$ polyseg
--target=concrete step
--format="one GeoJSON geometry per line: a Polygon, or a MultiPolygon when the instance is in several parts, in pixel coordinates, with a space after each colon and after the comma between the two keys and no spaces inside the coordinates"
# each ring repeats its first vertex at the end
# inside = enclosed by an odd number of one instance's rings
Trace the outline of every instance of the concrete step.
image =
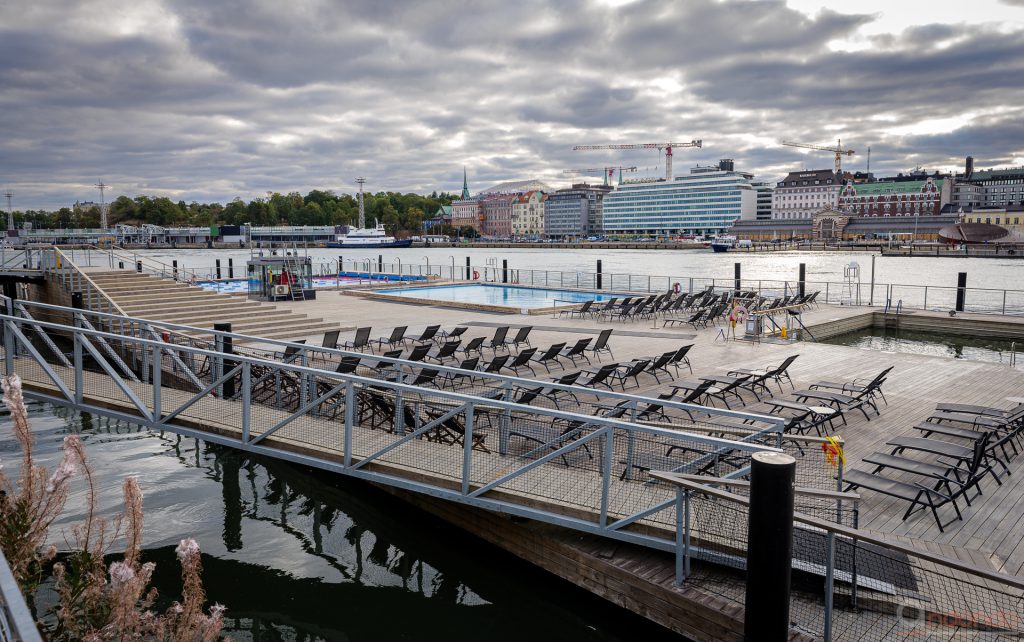
{"type": "Polygon", "coordinates": [[[110,297],[120,305],[123,303],[141,303],[167,301],[184,302],[188,301],[199,302],[217,300],[224,300],[214,293],[207,293],[197,290],[189,290],[180,292],[176,291],[145,293],[115,296],[110,297]]]}
{"type": "MultiPolygon", "coordinates": [[[[335,323],[324,322],[315,324],[298,326],[284,327],[274,330],[267,330],[261,331],[249,330],[249,331],[233,328],[233,330],[242,334],[246,334],[263,339],[295,339],[321,335],[330,330],[340,329],[339,325],[335,323]]],[[[189,335],[197,337],[210,336],[199,332],[188,332],[189,335]]]]}
{"type": "Polygon", "coordinates": [[[210,322],[227,322],[238,323],[253,320],[296,319],[296,315],[283,311],[276,311],[268,313],[260,312],[255,314],[244,311],[220,310],[222,311],[210,311],[199,314],[184,313],[177,315],[150,315],[145,318],[152,318],[169,323],[198,326],[210,322]]]}
{"type": "MultiPolygon", "coordinates": [[[[198,313],[204,313],[214,311],[226,311],[237,312],[246,311],[253,314],[261,314],[278,310],[279,308],[264,305],[258,302],[243,300],[213,301],[206,303],[188,305],[186,310],[198,313]]],[[[168,315],[176,315],[184,310],[183,306],[173,303],[165,304],[126,304],[121,306],[125,311],[144,310],[151,314],[168,315]]]]}

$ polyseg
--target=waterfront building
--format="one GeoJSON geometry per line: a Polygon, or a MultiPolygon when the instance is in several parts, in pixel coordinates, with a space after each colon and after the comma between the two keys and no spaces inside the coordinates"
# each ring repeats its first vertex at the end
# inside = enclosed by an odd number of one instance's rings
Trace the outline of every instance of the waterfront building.
{"type": "Polygon", "coordinates": [[[450,226],[452,222],[452,205],[441,205],[432,217],[423,221],[423,229],[424,233],[428,233],[435,228],[446,226],[450,226]]]}
{"type": "Polygon", "coordinates": [[[843,186],[840,196],[840,207],[859,216],[928,216],[940,214],[942,207],[950,202],[952,191],[952,179],[929,176],[922,180],[916,180],[912,177],[898,177],[898,179],[886,179],[871,183],[856,184],[850,180],[843,186]]]}
{"type": "Polygon", "coordinates": [[[1018,205],[1024,205],[1024,167],[997,169],[975,170],[973,157],[967,156],[965,166],[965,173],[955,175],[956,183],[952,204],[956,207],[1002,207],[1018,205]]]}
{"type": "Polygon", "coordinates": [[[535,238],[544,234],[544,205],[547,195],[539,191],[530,191],[520,195],[512,204],[511,221],[511,236],[519,238],[535,238]]]}
{"type": "Polygon", "coordinates": [[[613,188],[609,186],[578,183],[569,188],[556,190],[545,198],[543,208],[544,234],[550,238],[563,239],[584,237],[601,233],[604,201],[613,188]]]}
{"type": "Polygon", "coordinates": [[[844,210],[826,207],[807,217],[764,220],[738,220],[729,231],[729,235],[760,242],[767,242],[773,239],[806,239],[829,242],[889,239],[894,235],[910,235],[919,240],[938,240],[940,229],[955,224],[961,219],[958,215],[949,214],[925,216],[916,215],[860,216],[844,210]]]}
{"type": "Polygon", "coordinates": [[[959,208],[957,212],[963,223],[979,223],[996,225],[1015,232],[1024,232],[1024,203],[998,207],[987,206],[972,208],[959,208]]]}
{"type": "Polygon", "coordinates": [[[671,180],[625,181],[603,199],[603,226],[606,234],[619,235],[702,235],[723,233],[738,219],[756,219],[758,192],[753,183],[753,175],[735,170],[731,160],[724,159],[715,166],[699,166],[692,168],[689,175],[677,176],[671,180]]]}
{"type": "Polygon", "coordinates": [[[512,203],[519,199],[520,194],[493,194],[481,196],[479,200],[482,225],[481,231],[485,236],[504,239],[512,236],[511,222],[512,218],[512,203]]]}
{"type": "Polygon", "coordinates": [[[752,183],[757,195],[755,220],[770,220],[772,217],[773,191],[773,187],[771,183],[766,181],[756,181],[752,183]]]}
{"type": "Polygon", "coordinates": [[[451,225],[457,231],[462,228],[467,227],[471,228],[479,233],[482,232],[482,219],[483,217],[480,199],[475,197],[469,197],[452,202],[451,225]]]}
{"type": "Polygon", "coordinates": [[[777,183],[773,192],[771,214],[771,219],[797,219],[808,218],[815,212],[827,207],[839,207],[840,177],[830,168],[820,170],[807,170],[789,173],[784,180],[777,183]]]}

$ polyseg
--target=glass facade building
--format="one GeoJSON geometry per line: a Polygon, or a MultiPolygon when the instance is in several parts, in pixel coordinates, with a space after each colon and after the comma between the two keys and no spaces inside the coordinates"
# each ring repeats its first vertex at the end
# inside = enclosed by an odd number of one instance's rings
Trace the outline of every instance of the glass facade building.
{"type": "Polygon", "coordinates": [[[694,167],[689,175],[676,177],[671,181],[660,180],[648,182],[623,183],[605,197],[603,207],[603,228],[606,234],[621,235],[641,234],[652,235],[698,235],[725,233],[737,219],[755,219],[759,195],[751,174],[732,170],[730,161],[724,161],[716,167],[694,167]]]}

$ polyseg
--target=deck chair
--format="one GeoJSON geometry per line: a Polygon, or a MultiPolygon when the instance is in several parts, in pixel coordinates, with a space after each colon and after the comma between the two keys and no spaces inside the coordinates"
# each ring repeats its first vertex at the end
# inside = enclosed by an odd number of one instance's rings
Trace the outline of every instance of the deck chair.
{"type": "MultiPolygon", "coordinates": [[[[446,371],[442,376],[442,384],[446,384],[450,386],[452,390],[456,389],[455,383],[466,379],[473,380],[474,376],[469,372],[460,372],[446,371]]],[[[475,371],[479,365],[480,357],[474,356],[462,360],[457,367],[462,371],[475,371]]]]}
{"type": "Polygon", "coordinates": [[[626,389],[626,383],[629,378],[633,378],[635,383],[635,388],[640,388],[639,375],[644,373],[650,364],[650,360],[642,359],[616,369],[610,376],[619,383],[624,392],[626,389]]]}
{"type": "Polygon", "coordinates": [[[405,338],[405,341],[419,344],[426,343],[430,343],[438,333],[440,329],[440,325],[431,325],[426,328],[420,336],[415,338],[409,337],[405,338]]]}
{"type": "Polygon", "coordinates": [[[614,329],[608,329],[602,330],[594,344],[585,350],[597,358],[599,362],[601,361],[600,356],[601,353],[607,353],[611,358],[615,358],[608,344],[608,341],[614,329]]]}
{"type": "Polygon", "coordinates": [[[576,308],[566,309],[559,312],[559,316],[579,317],[581,318],[587,316],[595,302],[593,299],[585,302],[580,308],[576,308]]]}
{"type": "Polygon", "coordinates": [[[511,357],[507,355],[497,355],[489,362],[486,365],[480,372],[487,374],[500,374],[501,369],[505,367],[506,364],[511,357]]]}
{"type": "Polygon", "coordinates": [[[370,339],[371,326],[357,328],[353,341],[346,341],[340,344],[341,349],[345,349],[363,351],[366,347],[371,347],[369,343],[370,339]]]}
{"type": "Polygon", "coordinates": [[[554,344],[542,353],[533,359],[534,362],[544,366],[547,372],[550,373],[550,368],[549,364],[554,363],[559,365],[559,367],[564,367],[559,358],[560,355],[566,344],[563,342],[561,343],[554,344]]]}
{"type": "MultiPolygon", "coordinates": [[[[789,367],[799,355],[796,355],[791,355],[785,359],[779,365],[775,366],[770,365],[763,368],[755,369],[747,369],[743,368],[730,370],[727,375],[742,375],[746,374],[766,380],[770,379],[775,381],[782,393],[782,381],[787,380],[795,391],[795,387],[787,371],[789,367]]],[[[764,390],[768,392],[767,386],[763,386],[764,390]]]]}
{"type": "MultiPolygon", "coordinates": [[[[401,377],[401,370],[400,365],[386,361],[380,360],[372,367],[372,370],[385,380],[394,380],[401,377]]],[[[390,359],[401,359],[403,352],[402,350],[391,350],[383,353],[379,356],[390,359]]]]}
{"type": "Polygon", "coordinates": [[[406,377],[405,383],[409,385],[415,386],[428,387],[426,386],[439,387],[436,383],[436,379],[439,373],[438,369],[430,368],[424,368],[414,375],[411,374],[406,377]]]}
{"type": "MultiPolygon", "coordinates": [[[[811,385],[808,389],[817,390],[835,390],[847,394],[862,392],[865,387],[870,384],[872,380],[861,378],[846,383],[840,382],[821,381],[811,385]]],[[[877,375],[875,379],[881,378],[883,381],[888,374],[894,367],[890,366],[877,375]]],[[[882,398],[883,402],[887,405],[887,401],[882,393],[880,385],[875,387],[875,393],[882,398]]]]}
{"type": "Polygon", "coordinates": [[[515,337],[511,341],[512,347],[518,350],[521,344],[524,344],[528,346],[532,345],[529,340],[529,335],[533,328],[533,326],[524,326],[519,329],[515,337]]]}
{"type": "MultiPolygon", "coordinates": [[[[522,455],[529,458],[548,450],[558,450],[569,442],[579,439],[589,424],[586,420],[568,420],[560,418],[554,418],[549,422],[545,422],[536,417],[528,417],[513,421],[508,436],[510,441],[514,438],[519,438],[527,442],[537,443],[537,447],[522,455]]],[[[588,447],[585,443],[582,448],[589,458],[594,459],[588,447]]],[[[560,457],[567,467],[569,463],[566,452],[560,457]]]]}
{"type": "Polygon", "coordinates": [[[537,375],[530,364],[531,359],[537,351],[537,348],[531,348],[521,351],[517,356],[508,363],[505,367],[513,371],[519,377],[519,369],[524,368],[530,371],[532,375],[537,375]]]}
{"type": "Polygon", "coordinates": [[[464,346],[460,347],[458,351],[468,356],[469,353],[474,352],[482,356],[481,349],[486,338],[482,337],[475,337],[467,342],[464,346]]]}
{"type": "Polygon", "coordinates": [[[589,364],[591,363],[589,359],[585,354],[585,351],[593,339],[590,338],[585,338],[580,340],[561,355],[570,360],[575,367],[576,363],[576,359],[579,358],[584,360],[589,364]]]}
{"type": "Polygon", "coordinates": [[[933,462],[929,462],[878,452],[865,456],[862,461],[877,466],[870,473],[877,474],[886,469],[891,469],[920,476],[936,483],[936,487],[944,488],[947,495],[953,499],[962,495],[969,507],[971,503],[971,497],[965,492],[973,487],[976,492],[975,497],[981,496],[980,481],[986,474],[992,474],[998,484],[1002,485],[994,470],[985,462],[986,440],[982,439],[974,445],[974,456],[966,468],[940,460],[933,462]]]}
{"type": "Polygon", "coordinates": [[[598,385],[606,386],[609,390],[613,390],[609,380],[613,378],[619,367],[618,363],[611,363],[603,366],[592,373],[586,381],[580,382],[580,386],[591,387],[598,385]]]}
{"type": "Polygon", "coordinates": [[[657,384],[660,384],[659,372],[663,372],[669,380],[673,379],[672,375],[669,371],[668,368],[671,363],[672,358],[676,355],[677,351],[673,350],[664,353],[650,360],[645,372],[655,377],[657,384]]]}
{"type": "Polygon", "coordinates": [[[330,349],[336,349],[341,330],[331,330],[326,332],[325,331],[321,345],[323,348],[330,349]]]}
{"type": "Polygon", "coordinates": [[[688,358],[688,352],[693,348],[693,344],[689,344],[683,346],[678,350],[670,361],[669,364],[675,369],[677,378],[679,376],[680,364],[686,365],[688,368],[691,374],[693,373],[692,366],[688,358]]]}
{"type": "Polygon", "coordinates": [[[866,419],[871,419],[864,407],[869,407],[875,411],[876,416],[881,414],[874,399],[887,374],[892,368],[887,368],[868,383],[860,387],[860,390],[846,394],[821,390],[802,390],[793,392],[798,401],[803,402],[808,399],[814,399],[844,410],[850,410],[855,409],[860,410],[866,419]]]}
{"type": "Polygon", "coordinates": [[[495,353],[500,349],[508,350],[508,344],[510,343],[506,337],[510,326],[502,326],[497,328],[492,338],[484,345],[495,353]]]}
{"type": "Polygon", "coordinates": [[[396,347],[405,343],[405,333],[407,329],[407,326],[400,326],[394,328],[390,336],[388,337],[382,337],[374,340],[373,343],[382,346],[386,345],[391,349],[395,349],[396,347]]]}
{"type": "Polygon", "coordinates": [[[429,352],[432,347],[430,343],[416,345],[405,359],[407,361],[418,362],[423,360],[427,357],[429,352]]]}
{"type": "Polygon", "coordinates": [[[439,345],[443,342],[448,341],[452,341],[461,337],[464,333],[468,331],[468,327],[464,326],[457,326],[451,332],[441,330],[434,338],[433,341],[439,345]]]}
{"type": "Polygon", "coordinates": [[[434,361],[440,364],[450,357],[454,359],[454,357],[462,342],[458,340],[454,340],[445,343],[440,346],[436,354],[432,355],[426,355],[425,359],[434,361]]]}
{"type": "MultiPolygon", "coordinates": [[[[433,436],[431,440],[440,443],[457,446],[465,445],[466,430],[464,420],[457,414],[441,421],[432,432],[433,436]]],[[[487,433],[483,432],[478,424],[474,424],[472,435],[472,449],[489,453],[490,451],[485,444],[487,433]]],[[[434,421],[448,413],[450,409],[445,407],[427,406],[425,413],[428,421],[434,421]]]]}
{"type": "Polygon", "coordinates": [[[714,405],[713,400],[718,398],[727,408],[731,408],[727,395],[731,394],[739,399],[742,405],[742,398],[736,390],[749,378],[749,374],[736,377],[731,377],[729,382],[724,384],[712,378],[705,379],[698,382],[685,382],[674,385],[672,389],[686,391],[688,397],[697,390],[701,390],[699,405],[714,405]]]}
{"type": "MultiPolygon", "coordinates": [[[[565,397],[571,398],[575,404],[579,404],[579,399],[572,391],[568,391],[555,388],[548,388],[544,394],[557,408],[560,400],[565,397]]],[[[575,386],[582,375],[582,371],[575,372],[566,374],[552,379],[552,383],[568,386],[575,386]]]]}

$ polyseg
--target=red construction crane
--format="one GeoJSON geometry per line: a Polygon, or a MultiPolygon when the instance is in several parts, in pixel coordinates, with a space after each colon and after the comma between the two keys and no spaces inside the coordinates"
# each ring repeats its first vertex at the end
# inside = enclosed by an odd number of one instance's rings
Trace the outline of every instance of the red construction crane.
{"type": "Polygon", "coordinates": [[[621,184],[621,176],[622,172],[633,172],[637,171],[637,167],[614,166],[616,167],[611,167],[580,169],[569,169],[562,172],[563,175],[583,175],[587,176],[604,175],[604,184],[609,186],[614,176],[614,171],[619,170],[619,180],[621,184]]]}
{"type": "Polygon", "coordinates": [[[835,171],[837,175],[841,175],[841,159],[843,155],[852,156],[856,152],[851,149],[844,149],[841,144],[841,140],[837,138],[837,145],[834,147],[830,147],[818,145],[783,141],[782,145],[800,148],[831,152],[835,155],[835,171]]]}
{"type": "Polygon", "coordinates": [[[685,143],[671,143],[625,144],[595,145],[578,145],[573,147],[573,151],[579,151],[609,149],[652,149],[665,150],[666,180],[671,181],[673,177],[672,170],[672,149],[675,147],[693,147],[702,148],[702,140],[692,140],[691,142],[685,143]]]}

